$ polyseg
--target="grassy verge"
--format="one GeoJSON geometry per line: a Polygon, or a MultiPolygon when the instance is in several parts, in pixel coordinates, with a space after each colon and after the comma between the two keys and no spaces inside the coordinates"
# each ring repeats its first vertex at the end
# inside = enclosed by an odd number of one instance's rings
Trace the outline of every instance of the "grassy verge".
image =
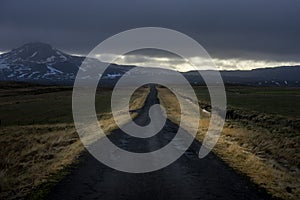
{"type": "MultiPolygon", "coordinates": [[[[256,122],[250,123],[252,121],[245,119],[242,121],[238,119],[231,119],[227,121],[217,144],[213,150],[216,154],[237,171],[250,177],[252,181],[261,187],[266,189],[269,193],[276,197],[284,199],[300,199],[300,174],[299,169],[300,153],[300,136],[296,129],[291,132],[287,132],[281,129],[272,128],[272,125],[265,122],[269,126],[259,126],[256,122]]],[[[167,88],[158,88],[160,101],[167,110],[168,118],[178,124],[180,109],[175,96],[167,88]]],[[[210,118],[209,114],[202,112],[202,116],[199,120],[200,127],[196,137],[201,142],[206,134],[210,118]]],[[[202,104],[200,105],[206,107],[207,105],[202,104]]],[[[266,115],[261,114],[262,117],[266,115]]]]}
{"type": "MultiPolygon", "coordinates": [[[[62,178],[68,171],[69,167],[78,161],[79,155],[83,152],[84,148],[79,139],[72,121],[71,98],[72,89],[67,87],[43,86],[35,86],[31,88],[27,88],[19,87],[1,87],[0,92],[0,117],[1,121],[0,132],[0,199],[21,199],[27,197],[31,192],[36,191],[29,197],[32,199],[39,199],[48,191],[49,187],[62,178]]],[[[96,109],[102,128],[108,133],[117,127],[113,121],[110,109],[110,102],[111,90],[104,90],[98,92],[96,96],[96,109]]],[[[136,109],[142,107],[149,91],[149,88],[141,88],[133,94],[130,104],[130,109],[136,109]]]]}

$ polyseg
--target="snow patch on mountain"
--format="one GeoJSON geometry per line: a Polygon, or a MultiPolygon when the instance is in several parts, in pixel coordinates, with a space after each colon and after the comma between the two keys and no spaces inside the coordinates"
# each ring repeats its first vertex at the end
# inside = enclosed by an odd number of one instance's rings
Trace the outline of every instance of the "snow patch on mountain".
{"type": "Polygon", "coordinates": [[[115,74],[107,74],[106,77],[112,79],[117,78],[115,77],[119,77],[123,76],[119,73],[115,74]]]}
{"type": "Polygon", "coordinates": [[[53,62],[55,58],[55,56],[50,56],[52,57],[49,57],[45,60],[48,62],[53,62]]]}
{"type": "Polygon", "coordinates": [[[35,57],[38,53],[39,52],[35,52],[29,57],[31,58],[35,57]]]}
{"type": "Polygon", "coordinates": [[[55,67],[47,66],[48,70],[49,69],[51,74],[54,74],[58,73],[63,74],[63,72],[54,68],[55,67]]]}
{"type": "Polygon", "coordinates": [[[31,73],[28,77],[28,78],[32,78],[35,74],[39,74],[39,72],[35,72],[31,73]]]}

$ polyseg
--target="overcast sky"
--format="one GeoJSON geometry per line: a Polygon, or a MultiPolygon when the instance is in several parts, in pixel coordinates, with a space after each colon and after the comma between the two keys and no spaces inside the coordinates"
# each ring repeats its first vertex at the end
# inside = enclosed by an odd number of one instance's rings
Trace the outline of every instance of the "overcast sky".
{"type": "MultiPolygon", "coordinates": [[[[246,69],[276,65],[300,63],[300,1],[292,0],[253,0],[249,1],[237,0],[222,0],[218,1],[208,0],[174,0],[170,1],[162,0],[153,0],[149,1],[139,0],[134,1],[118,0],[101,1],[97,0],[74,0],[70,1],[56,0],[47,1],[35,0],[17,1],[13,0],[0,0],[0,51],[7,51],[28,42],[37,41],[48,43],[57,48],[70,53],[81,54],[86,54],[90,51],[99,43],[108,37],[125,30],[133,28],[150,26],[170,28],[186,34],[198,41],[218,64],[221,69],[246,69]]],[[[130,59],[132,64],[135,59],[130,59]]]]}

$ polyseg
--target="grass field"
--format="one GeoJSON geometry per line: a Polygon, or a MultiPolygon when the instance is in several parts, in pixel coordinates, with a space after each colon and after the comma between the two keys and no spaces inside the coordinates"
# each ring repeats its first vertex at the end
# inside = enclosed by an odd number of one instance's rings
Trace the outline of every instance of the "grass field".
{"type": "MultiPolygon", "coordinates": [[[[34,199],[38,199],[46,193],[49,185],[53,182],[59,181],[67,172],[67,167],[78,160],[78,157],[84,149],[82,144],[79,139],[73,123],[72,112],[72,87],[43,86],[14,84],[8,84],[0,83],[0,117],[1,121],[0,132],[0,199],[20,199],[25,198],[34,199]],[[44,185],[48,187],[41,187],[44,185]]],[[[96,99],[96,110],[102,127],[107,134],[117,127],[112,118],[110,104],[111,90],[106,89],[97,92],[96,99]]],[[[133,95],[130,102],[130,109],[135,109],[140,108],[143,104],[150,89],[144,87],[137,90],[133,95]]]]}
{"type": "MultiPolygon", "coordinates": [[[[31,94],[36,89],[22,89],[22,93],[20,90],[16,89],[8,95],[5,90],[0,91],[0,118],[2,126],[19,125],[47,124],[68,123],[73,123],[72,108],[72,88],[68,87],[60,88],[52,87],[48,87],[47,90],[45,89],[37,94],[31,94]]],[[[107,113],[111,111],[110,106],[110,100],[111,92],[112,91],[108,90],[97,91],[95,103],[95,108],[98,113],[107,113]]]]}
{"type": "MultiPolygon", "coordinates": [[[[1,121],[0,132],[0,199],[18,199],[23,198],[38,199],[46,193],[48,184],[59,180],[68,172],[67,167],[76,162],[84,148],[79,139],[73,124],[71,101],[72,87],[45,86],[22,84],[6,84],[0,83],[0,117],[1,121]]],[[[226,88],[229,108],[228,112],[232,114],[227,120],[221,136],[214,149],[215,153],[236,170],[248,176],[256,183],[275,196],[285,199],[300,199],[300,193],[300,145],[299,115],[300,101],[300,92],[298,88],[261,88],[230,86],[226,88]]],[[[108,133],[117,127],[112,118],[110,107],[111,90],[107,89],[97,92],[95,108],[102,128],[108,133]]],[[[172,121],[179,123],[179,108],[176,99],[167,89],[159,87],[158,92],[161,103],[167,108],[168,116],[172,121]]],[[[139,88],[132,97],[130,104],[130,109],[136,109],[142,107],[150,88],[139,88]]],[[[196,93],[200,100],[200,105],[209,110],[209,95],[206,87],[195,87],[196,93]]],[[[202,118],[199,122],[201,126],[198,131],[197,137],[201,142],[205,135],[210,117],[208,113],[202,113],[202,118]]]]}
{"type": "MultiPolygon", "coordinates": [[[[300,145],[300,129],[290,125],[293,123],[299,123],[298,118],[299,102],[291,101],[298,98],[299,91],[295,88],[261,88],[237,87],[227,87],[227,93],[229,108],[228,112],[233,112],[236,116],[227,119],[219,140],[213,151],[229,165],[241,173],[251,178],[252,181],[261,187],[266,189],[270,194],[283,199],[300,199],[300,145]],[[281,107],[277,110],[277,105],[281,107]],[[281,99],[285,99],[284,103],[281,99]]],[[[168,118],[174,122],[179,124],[180,114],[180,108],[175,96],[166,88],[158,87],[160,101],[167,110],[168,118]]],[[[207,130],[210,119],[210,115],[202,111],[199,121],[200,126],[196,137],[199,141],[203,141],[207,130]]],[[[196,87],[195,90],[200,101],[199,105],[206,109],[209,108],[209,99],[207,89],[203,87],[196,87]]]]}
{"type": "MultiPolygon", "coordinates": [[[[249,111],[255,111],[267,114],[279,115],[287,117],[296,118],[300,118],[300,88],[269,87],[256,87],[234,86],[226,86],[226,90],[228,105],[230,107],[243,109],[249,111]]],[[[206,87],[202,87],[194,87],[196,93],[200,100],[205,102],[209,102],[210,100],[208,91],[206,87]]]]}

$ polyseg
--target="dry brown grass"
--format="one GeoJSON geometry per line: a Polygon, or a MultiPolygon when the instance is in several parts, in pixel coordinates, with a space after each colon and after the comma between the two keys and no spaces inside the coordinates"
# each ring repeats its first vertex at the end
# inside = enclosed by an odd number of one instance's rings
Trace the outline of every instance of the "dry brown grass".
{"type": "Polygon", "coordinates": [[[72,124],[58,124],[54,125],[44,125],[22,126],[18,127],[14,126],[6,127],[1,129],[1,138],[0,142],[1,148],[0,154],[1,158],[0,175],[1,199],[15,199],[23,197],[30,192],[37,186],[44,182],[52,175],[63,168],[65,166],[75,161],[80,152],[83,150],[83,146],[79,140],[74,127],[72,124]]]}
{"type": "MultiPolygon", "coordinates": [[[[84,148],[77,134],[73,123],[53,123],[51,124],[44,124],[17,126],[18,125],[4,126],[0,127],[0,186],[0,199],[17,199],[24,198],[42,184],[48,182],[51,178],[62,170],[74,163],[84,149],[84,148]]],[[[131,109],[136,109],[142,107],[149,91],[149,88],[142,88],[134,93],[130,106],[131,109]]],[[[100,123],[105,132],[108,133],[117,128],[112,118],[111,113],[107,112],[99,113],[100,119],[100,123]]],[[[137,116],[134,113],[132,117],[137,116]]]]}
{"type": "MultiPolygon", "coordinates": [[[[300,199],[300,175],[299,166],[300,158],[299,135],[287,136],[283,134],[275,134],[263,128],[253,126],[251,127],[245,127],[238,122],[232,121],[227,121],[220,137],[213,151],[229,165],[241,173],[247,175],[253,182],[266,189],[271,194],[276,197],[284,199],[300,199]]],[[[178,122],[180,110],[179,105],[174,95],[166,88],[158,88],[159,95],[158,95],[161,102],[167,110],[168,118],[177,124],[178,122]]],[[[210,119],[209,115],[202,112],[202,117],[199,121],[200,126],[196,138],[200,141],[202,141],[206,133],[210,119]]]]}

